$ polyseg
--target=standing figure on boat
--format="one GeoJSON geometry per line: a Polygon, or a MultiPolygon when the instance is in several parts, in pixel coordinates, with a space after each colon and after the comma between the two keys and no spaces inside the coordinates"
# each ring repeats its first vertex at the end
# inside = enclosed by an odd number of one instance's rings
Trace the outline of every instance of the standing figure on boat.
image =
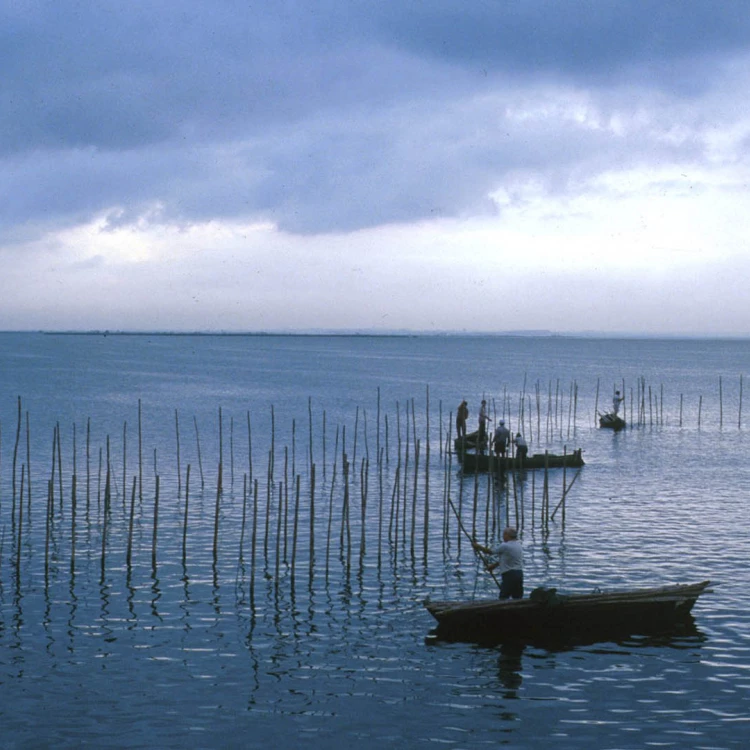
{"type": "Polygon", "coordinates": [[[489,419],[486,401],[484,398],[481,403],[479,414],[479,424],[478,437],[480,445],[486,440],[487,434],[486,424],[489,419]]]}
{"type": "Polygon", "coordinates": [[[510,431],[505,425],[504,420],[500,419],[494,433],[493,446],[495,455],[499,457],[505,457],[510,438],[510,431]]]}
{"type": "Polygon", "coordinates": [[[528,454],[528,445],[523,437],[519,431],[515,437],[514,442],[516,449],[516,457],[520,460],[525,460],[528,454]]]}
{"type": "Polygon", "coordinates": [[[458,438],[466,438],[466,424],[469,414],[468,406],[466,400],[463,399],[457,410],[456,415],[456,430],[458,438]]]}
{"type": "Polygon", "coordinates": [[[474,550],[494,556],[497,560],[487,566],[488,571],[492,571],[498,568],[501,575],[501,582],[500,599],[521,599],[523,595],[523,553],[521,543],[518,539],[517,530],[512,527],[506,527],[503,532],[503,542],[492,550],[476,542],[473,544],[474,550]]]}
{"type": "Polygon", "coordinates": [[[620,391],[616,389],[613,399],[612,413],[615,418],[618,417],[619,408],[624,399],[624,397],[620,395],[620,391]]]}

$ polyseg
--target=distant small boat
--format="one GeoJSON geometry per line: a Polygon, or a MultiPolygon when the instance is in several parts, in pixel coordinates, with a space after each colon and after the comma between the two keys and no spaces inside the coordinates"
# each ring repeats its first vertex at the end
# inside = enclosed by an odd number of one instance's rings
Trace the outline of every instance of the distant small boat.
{"type": "Polygon", "coordinates": [[[578,449],[570,453],[562,454],[554,454],[548,453],[528,455],[523,458],[507,456],[503,457],[498,457],[493,454],[488,454],[472,452],[459,452],[459,459],[465,472],[480,472],[518,470],[536,470],[548,468],[577,468],[583,466],[582,449],[578,449]]]}
{"type": "Polygon", "coordinates": [[[554,589],[535,589],[528,598],[516,600],[441,601],[425,601],[425,606],[438,622],[436,636],[468,642],[536,639],[566,635],[580,636],[594,633],[605,636],[615,633],[647,633],[691,619],[690,613],[698,597],[709,590],[710,580],[694,584],[682,584],[628,591],[562,595],[554,589]]]}
{"type": "Polygon", "coordinates": [[[601,414],[600,412],[599,417],[599,424],[601,428],[606,428],[618,431],[626,427],[626,423],[624,419],[611,413],[601,414]]]}

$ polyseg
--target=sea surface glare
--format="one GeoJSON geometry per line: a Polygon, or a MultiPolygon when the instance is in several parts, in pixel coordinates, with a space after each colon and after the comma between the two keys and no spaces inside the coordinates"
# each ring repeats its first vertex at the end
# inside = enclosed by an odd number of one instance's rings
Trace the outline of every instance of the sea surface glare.
{"type": "Polygon", "coordinates": [[[744,340],[617,340],[553,337],[342,337],[0,333],[0,748],[288,748],[487,747],[616,750],[634,748],[745,748],[750,734],[750,537],[748,533],[750,466],[749,342],[744,340]],[[450,643],[437,639],[423,600],[497,597],[497,591],[458,525],[447,498],[456,506],[468,531],[484,542],[496,542],[505,523],[518,525],[524,548],[526,587],[555,586],[561,592],[626,589],[711,579],[714,590],[697,600],[692,625],[664,635],[553,647],[450,643]],[[451,449],[453,416],[463,397],[470,403],[469,430],[475,430],[480,399],[528,440],[530,453],[583,450],[583,469],[542,472],[512,473],[497,483],[486,475],[463,475],[451,449]],[[598,428],[597,412],[609,409],[615,387],[624,391],[627,428],[618,433],[598,428]],[[542,517],[546,490],[550,516],[542,517]]]}

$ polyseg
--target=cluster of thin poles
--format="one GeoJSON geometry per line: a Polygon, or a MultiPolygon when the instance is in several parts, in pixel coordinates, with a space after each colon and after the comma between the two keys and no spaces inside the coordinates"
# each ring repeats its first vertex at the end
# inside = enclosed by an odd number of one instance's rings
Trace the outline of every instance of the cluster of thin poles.
{"type": "MultiPolygon", "coordinates": [[[[431,453],[429,392],[427,388],[425,434],[419,434],[415,399],[396,405],[394,441],[389,414],[381,414],[379,389],[375,436],[375,460],[372,468],[366,410],[356,410],[353,439],[348,444],[346,426],[336,427],[333,453],[328,460],[325,411],[317,453],[322,453],[323,482],[318,486],[312,401],[308,401],[308,444],[304,452],[305,470],[297,470],[297,423],[293,420],[291,444],[278,448],[274,410],[272,406],[270,444],[261,478],[254,462],[252,425],[247,412],[247,471],[243,472],[242,507],[238,560],[243,564],[248,553],[253,575],[259,559],[279,577],[282,564],[289,567],[293,582],[304,553],[311,581],[318,557],[323,561],[327,581],[332,557],[336,551],[348,570],[356,558],[363,565],[373,528],[378,567],[386,554],[395,557],[404,550],[413,561],[420,553],[426,562],[432,533],[439,531],[443,551],[460,542],[465,529],[461,514],[471,514],[471,537],[490,538],[496,534],[504,501],[507,522],[522,526],[526,520],[523,504],[523,483],[514,476],[504,481],[479,481],[477,474],[472,478],[473,491],[459,471],[458,496],[452,497],[454,482],[451,413],[445,425],[440,403],[439,467],[443,476],[442,501],[431,496],[430,478],[436,467],[431,453]],[[441,525],[431,521],[434,514],[443,519],[441,525]]],[[[93,507],[100,519],[99,551],[102,581],[107,573],[112,534],[125,534],[125,560],[129,570],[133,562],[135,526],[151,525],[151,569],[156,572],[163,501],[155,449],[153,463],[153,504],[144,503],[144,446],[142,406],[138,401],[137,470],[128,482],[128,422],[122,428],[122,468],[118,473],[110,435],[98,450],[92,446],[90,417],[86,422],[84,455],[85,467],[78,467],[77,427],[73,424],[71,474],[64,477],[62,434],[59,423],[53,428],[50,471],[46,483],[44,568],[46,581],[55,560],[55,536],[67,535],[62,524],[64,507],[69,507],[70,572],[75,575],[77,527],[83,514],[88,524],[93,507]],[[124,528],[117,527],[112,502],[122,499],[124,528]]],[[[30,415],[19,398],[12,471],[11,534],[15,544],[15,570],[20,583],[22,536],[38,503],[33,501],[30,415]]],[[[225,456],[224,417],[219,408],[219,440],[213,513],[213,563],[223,554],[221,529],[224,505],[233,501],[234,493],[225,491],[225,473],[233,486],[235,471],[234,419],[230,420],[228,462],[225,456]]],[[[186,565],[190,542],[192,464],[183,465],[179,413],[175,411],[177,502],[182,502],[181,559],[186,565]]],[[[559,505],[550,513],[549,476],[545,471],[539,516],[545,527],[561,506],[570,487],[565,485],[559,505]]],[[[206,481],[197,418],[193,419],[201,496],[204,500],[206,481]]],[[[535,486],[532,479],[532,520],[535,515],[535,486]]],[[[6,533],[3,529],[0,551],[0,563],[6,533]]]]}

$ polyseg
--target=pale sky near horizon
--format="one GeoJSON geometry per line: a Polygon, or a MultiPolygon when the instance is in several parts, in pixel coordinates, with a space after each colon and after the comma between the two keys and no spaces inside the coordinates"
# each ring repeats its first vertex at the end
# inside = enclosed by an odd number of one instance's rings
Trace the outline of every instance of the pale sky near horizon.
{"type": "Polygon", "coordinates": [[[582,332],[750,336],[748,199],[750,195],[750,4],[743,0],[461,0],[287,0],[254,4],[237,0],[106,3],[83,0],[0,2],[0,256],[5,284],[0,301],[0,330],[65,329],[245,331],[331,329],[582,332]]]}

